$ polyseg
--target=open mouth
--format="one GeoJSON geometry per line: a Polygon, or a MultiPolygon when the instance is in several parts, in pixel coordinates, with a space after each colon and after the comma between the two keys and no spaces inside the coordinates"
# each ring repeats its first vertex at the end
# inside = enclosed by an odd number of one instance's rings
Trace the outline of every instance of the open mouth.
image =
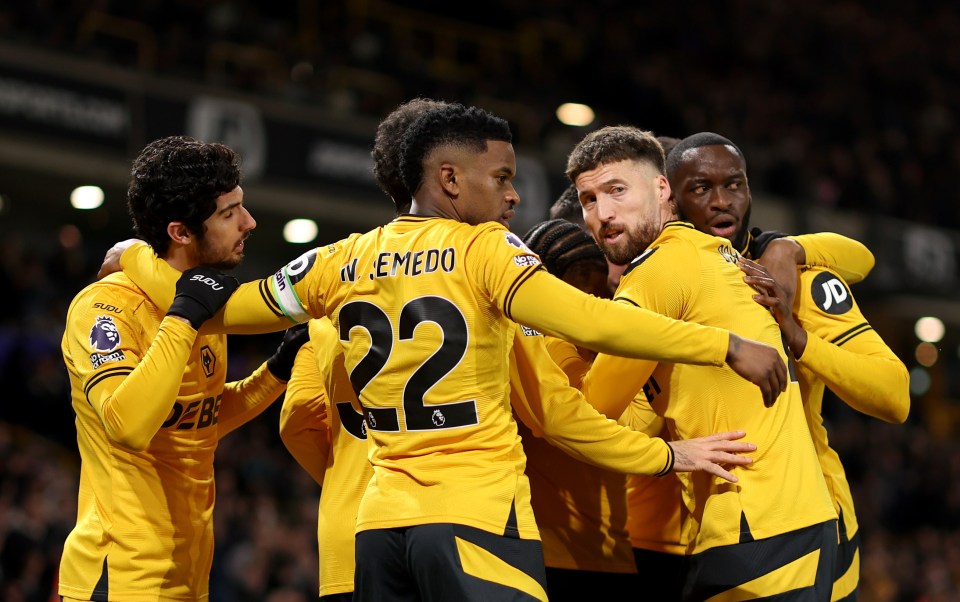
{"type": "Polygon", "coordinates": [[[720,220],[710,225],[710,230],[713,235],[725,238],[731,238],[736,234],[737,228],[737,222],[731,219],[723,219],[725,220],[720,220]]]}

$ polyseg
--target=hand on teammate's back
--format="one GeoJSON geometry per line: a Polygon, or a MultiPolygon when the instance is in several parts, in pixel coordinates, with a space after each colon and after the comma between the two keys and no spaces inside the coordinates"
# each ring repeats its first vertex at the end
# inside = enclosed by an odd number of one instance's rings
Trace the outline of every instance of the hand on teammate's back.
{"type": "Polygon", "coordinates": [[[740,337],[731,332],[726,362],[737,374],[760,387],[765,407],[772,407],[779,395],[785,390],[788,382],[788,375],[784,361],[776,349],[768,345],[740,337]]]}
{"type": "Polygon", "coordinates": [[[282,381],[289,381],[290,379],[295,359],[299,350],[310,338],[308,324],[305,322],[291,327],[285,331],[282,341],[275,352],[267,361],[267,367],[273,375],[282,381]]]}
{"type": "Polygon", "coordinates": [[[176,284],[176,294],[167,314],[183,318],[190,322],[194,329],[199,329],[202,324],[216,313],[226,302],[239,285],[236,279],[210,267],[196,267],[184,271],[176,284]]]}
{"type": "Polygon", "coordinates": [[[678,472],[704,471],[731,482],[738,482],[737,478],[725,469],[721,464],[734,465],[745,465],[754,462],[751,457],[737,454],[756,451],[756,445],[746,442],[735,441],[747,435],[744,431],[731,431],[694,439],[671,441],[667,443],[674,451],[674,462],[673,471],[678,472]]]}

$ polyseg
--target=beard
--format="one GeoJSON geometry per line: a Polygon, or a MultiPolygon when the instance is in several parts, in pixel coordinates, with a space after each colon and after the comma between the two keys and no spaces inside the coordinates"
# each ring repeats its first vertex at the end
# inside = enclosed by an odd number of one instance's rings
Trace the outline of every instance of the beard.
{"type": "Polygon", "coordinates": [[[626,265],[646,250],[660,233],[651,227],[642,226],[636,229],[624,229],[619,240],[615,243],[607,243],[603,237],[604,230],[601,228],[599,245],[607,259],[612,263],[620,265],[626,265]]]}
{"type": "Polygon", "coordinates": [[[233,253],[233,246],[229,249],[213,245],[205,236],[199,240],[198,249],[198,265],[209,267],[219,270],[228,270],[237,267],[243,261],[243,253],[233,253]]]}

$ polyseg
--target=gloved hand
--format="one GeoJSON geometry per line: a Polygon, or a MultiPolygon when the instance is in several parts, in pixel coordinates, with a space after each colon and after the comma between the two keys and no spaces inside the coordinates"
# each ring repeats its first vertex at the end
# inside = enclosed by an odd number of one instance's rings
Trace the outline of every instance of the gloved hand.
{"type": "Polygon", "coordinates": [[[167,314],[181,317],[187,319],[194,329],[199,329],[202,324],[216,313],[226,302],[239,285],[238,281],[233,276],[228,276],[213,268],[207,267],[195,267],[185,271],[177,282],[176,289],[176,294],[167,314]]]}
{"type": "Polygon", "coordinates": [[[309,339],[308,323],[302,323],[291,327],[285,331],[283,339],[275,352],[267,361],[267,367],[276,378],[284,382],[289,381],[296,356],[299,350],[309,339]]]}

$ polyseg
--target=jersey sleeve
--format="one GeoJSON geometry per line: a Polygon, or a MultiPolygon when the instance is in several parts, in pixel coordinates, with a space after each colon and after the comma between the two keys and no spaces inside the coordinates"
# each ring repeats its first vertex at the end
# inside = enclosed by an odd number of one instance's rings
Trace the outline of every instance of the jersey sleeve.
{"type": "Polygon", "coordinates": [[[286,384],[275,377],[264,362],[250,375],[242,380],[226,383],[223,393],[218,425],[218,437],[223,437],[260,414],[284,392],[286,384]]]}
{"type": "Polygon", "coordinates": [[[321,373],[318,352],[325,345],[332,344],[310,322],[310,340],[301,347],[296,359],[280,414],[280,436],[285,446],[294,458],[321,487],[327,466],[330,447],[330,425],[329,402],[324,379],[321,373]]]}
{"type": "Polygon", "coordinates": [[[805,252],[807,265],[822,267],[836,271],[848,283],[855,284],[864,280],[873,268],[875,263],[875,258],[868,248],[856,240],[835,233],[825,232],[820,233],[800,235],[789,237],[802,246],[805,252]]]}
{"type": "Polygon", "coordinates": [[[179,390],[183,373],[197,335],[191,326],[175,318],[163,318],[155,338],[145,341],[137,321],[136,308],[143,300],[119,295],[110,286],[98,286],[76,300],[64,338],[64,345],[70,356],[87,400],[101,420],[108,438],[125,447],[136,451],[145,450],[170,413],[179,390]],[[95,305],[115,305],[121,312],[105,314],[95,309],[95,305]]]}
{"type": "Polygon", "coordinates": [[[858,411],[891,423],[900,423],[907,419],[910,403],[908,369],[864,318],[846,283],[840,276],[822,268],[807,269],[801,274],[795,310],[801,324],[807,332],[808,342],[797,364],[812,372],[846,403],[858,411]]]}
{"type": "Polygon", "coordinates": [[[553,337],[545,337],[545,346],[551,358],[565,374],[570,385],[579,388],[581,382],[588,370],[592,361],[585,358],[577,347],[567,341],[553,337]]]}
{"type": "Polygon", "coordinates": [[[578,390],[570,386],[564,373],[551,359],[545,347],[542,335],[528,336],[518,329],[514,343],[510,366],[511,400],[518,417],[537,435],[579,460],[607,469],[625,473],[660,476],[672,470],[674,460],[673,451],[665,441],[624,427],[602,416],[587,404],[578,390]]]}
{"type": "MultiPolygon", "coordinates": [[[[202,333],[257,334],[286,329],[292,324],[305,321],[310,316],[303,307],[289,307],[287,312],[282,311],[278,298],[278,274],[281,280],[279,287],[289,283],[289,267],[302,258],[298,258],[269,278],[242,284],[218,313],[201,326],[202,333]]],[[[173,301],[180,272],[158,257],[148,245],[139,242],[131,245],[121,254],[120,263],[123,271],[147,296],[158,307],[166,313],[173,301]]]]}
{"type": "Polygon", "coordinates": [[[483,230],[467,254],[467,261],[480,287],[502,310],[507,317],[549,335],[562,338],[592,350],[618,355],[681,363],[722,366],[725,361],[729,340],[729,331],[676,320],[646,310],[589,295],[551,275],[541,268],[539,258],[527,249],[517,237],[500,227],[483,230]]]}

